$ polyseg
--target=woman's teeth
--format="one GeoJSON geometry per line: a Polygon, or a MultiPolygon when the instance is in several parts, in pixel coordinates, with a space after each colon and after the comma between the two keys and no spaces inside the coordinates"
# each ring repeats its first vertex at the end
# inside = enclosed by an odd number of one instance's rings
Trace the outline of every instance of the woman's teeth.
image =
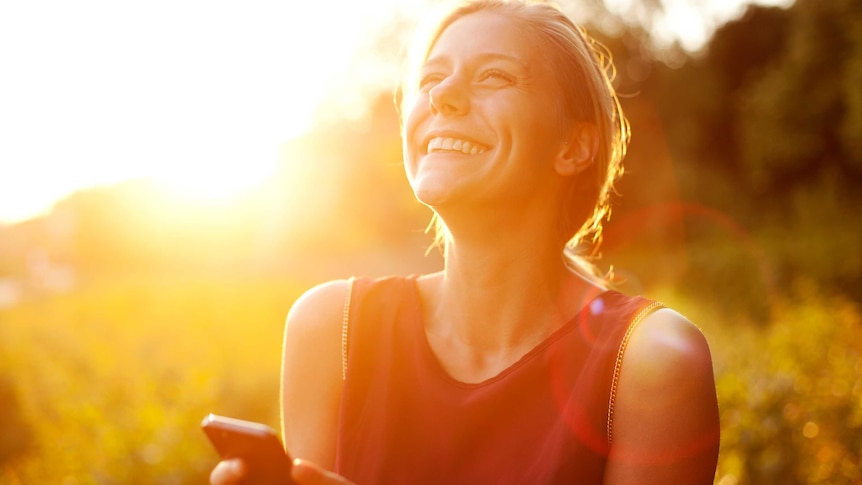
{"type": "Polygon", "coordinates": [[[438,151],[452,151],[472,155],[478,154],[483,152],[487,149],[480,145],[468,141],[450,137],[435,137],[430,140],[427,147],[427,153],[438,151]]]}

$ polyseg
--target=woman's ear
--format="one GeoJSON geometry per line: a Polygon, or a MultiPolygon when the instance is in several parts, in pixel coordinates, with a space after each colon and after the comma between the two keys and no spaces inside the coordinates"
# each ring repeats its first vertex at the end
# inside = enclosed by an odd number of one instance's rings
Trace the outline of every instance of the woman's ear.
{"type": "Polygon", "coordinates": [[[555,162],[555,169],[557,173],[563,176],[568,176],[578,174],[593,164],[598,150],[599,138],[598,130],[594,124],[583,122],[581,123],[575,123],[567,133],[568,137],[561,150],[555,162]]]}

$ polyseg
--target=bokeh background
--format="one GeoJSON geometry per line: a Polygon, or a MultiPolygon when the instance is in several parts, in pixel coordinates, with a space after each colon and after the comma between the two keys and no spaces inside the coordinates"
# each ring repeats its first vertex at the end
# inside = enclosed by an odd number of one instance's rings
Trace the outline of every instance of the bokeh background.
{"type": "MultiPolygon", "coordinates": [[[[414,201],[402,174],[398,122],[391,98],[410,33],[433,2],[201,3],[179,2],[0,2],[0,217],[0,346],[0,484],[203,484],[217,458],[198,427],[205,414],[214,412],[277,425],[281,327],[289,306],[304,289],[333,277],[434,271],[441,262],[424,231],[431,213],[414,201]]],[[[862,484],[862,126],[862,3],[857,0],[802,0],[754,4],[700,0],[570,0],[561,5],[613,51],[617,68],[616,83],[634,132],[627,167],[604,239],[602,268],[613,268],[623,290],[647,294],[678,309],[702,328],[712,346],[723,425],[717,484],[862,484]]]]}

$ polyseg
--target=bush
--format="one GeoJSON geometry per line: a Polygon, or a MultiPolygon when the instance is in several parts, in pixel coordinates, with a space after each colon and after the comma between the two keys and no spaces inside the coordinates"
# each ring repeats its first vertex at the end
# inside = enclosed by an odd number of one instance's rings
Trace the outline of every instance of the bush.
{"type": "Polygon", "coordinates": [[[278,428],[278,385],[282,323],[287,309],[297,295],[294,285],[263,282],[164,281],[153,280],[139,283],[111,283],[64,296],[47,298],[0,312],[0,352],[4,357],[0,371],[12,376],[19,386],[21,415],[34,434],[31,450],[0,474],[0,483],[126,484],[141,483],[204,483],[217,458],[198,426],[209,411],[260,421],[278,428]]]}
{"type": "Polygon", "coordinates": [[[719,322],[688,302],[691,318],[702,326],[711,343],[715,363],[722,429],[721,451],[717,476],[719,484],[784,484],[859,483],[862,478],[859,468],[862,449],[862,314],[858,305],[839,295],[823,295],[809,282],[797,282],[794,299],[780,298],[774,301],[772,320],[763,328],[743,321],[719,322]]]}

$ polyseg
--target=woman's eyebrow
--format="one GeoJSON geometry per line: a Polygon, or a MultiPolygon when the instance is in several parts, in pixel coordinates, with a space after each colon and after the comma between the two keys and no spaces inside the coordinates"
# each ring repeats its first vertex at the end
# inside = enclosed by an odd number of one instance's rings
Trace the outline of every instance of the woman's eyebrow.
{"type": "Polygon", "coordinates": [[[477,55],[476,58],[477,60],[485,62],[495,60],[501,60],[513,63],[525,69],[529,68],[528,67],[528,63],[524,60],[519,57],[513,56],[507,54],[501,53],[485,53],[477,55]]]}
{"type": "MultiPolygon", "coordinates": [[[[473,60],[481,63],[490,61],[501,60],[513,63],[517,65],[525,70],[529,70],[529,66],[526,61],[518,57],[502,53],[490,52],[479,54],[473,57],[473,60]]],[[[451,63],[450,58],[443,56],[436,57],[428,58],[421,66],[422,69],[446,66],[451,63]]]]}

